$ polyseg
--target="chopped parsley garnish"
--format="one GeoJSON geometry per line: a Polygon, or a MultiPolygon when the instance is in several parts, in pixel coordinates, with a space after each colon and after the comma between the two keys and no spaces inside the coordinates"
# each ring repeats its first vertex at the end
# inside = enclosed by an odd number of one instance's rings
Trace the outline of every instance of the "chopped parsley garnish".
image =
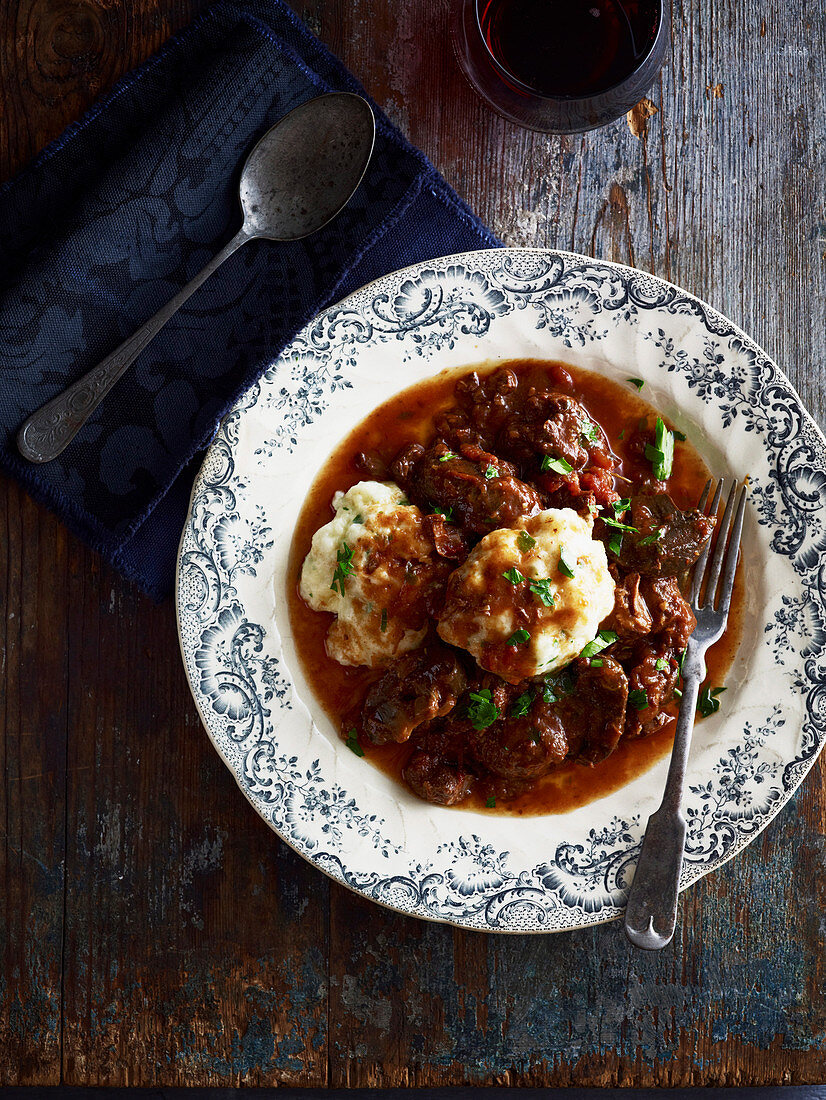
{"type": "Polygon", "coordinates": [[[497,471],[495,467],[489,464],[484,471],[484,476],[486,480],[490,480],[497,476],[497,471]]]}
{"type": "Polygon", "coordinates": [[[499,711],[492,700],[492,692],[488,689],[482,689],[477,692],[471,692],[469,697],[471,701],[468,705],[467,712],[472,725],[478,731],[484,730],[499,718],[499,711]]]}
{"type": "Polygon", "coordinates": [[[558,571],[563,575],[569,578],[574,578],[574,570],[572,564],[566,559],[564,546],[560,552],[560,556],[558,564],[558,571]]]}
{"type": "Polygon", "coordinates": [[[638,528],[624,524],[618,520],[605,516],[602,521],[609,526],[617,529],[621,531],[636,533],[638,532],[638,528]]]}
{"type": "Polygon", "coordinates": [[[628,699],[629,704],[639,711],[649,708],[649,703],[646,689],[636,689],[629,692],[628,699]]]}
{"type": "Polygon", "coordinates": [[[600,658],[592,658],[590,661],[590,667],[594,667],[598,668],[604,666],[604,660],[600,658]]]}
{"type": "Polygon", "coordinates": [[[673,694],[675,699],[681,699],[683,694],[682,690],[678,688],[674,688],[673,694]]]}
{"type": "Polygon", "coordinates": [[[584,647],[580,654],[582,658],[591,658],[603,650],[610,645],[617,641],[618,636],[614,631],[606,630],[600,630],[595,638],[584,647]]]}
{"type": "Polygon", "coordinates": [[[664,481],[671,476],[673,464],[674,444],[674,435],[666,428],[662,418],[658,417],[656,422],[654,444],[646,444],[645,451],[645,457],[651,462],[654,476],[657,480],[664,481]]]}
{"type": "Polygon", "coordinates": [[[625,433],[625,429],[622,429],[619,434],[618,437],[619,440],[624,440],[625,433]]]}
{"type": "Polygon", "coordinates": [[[622,498],[612,503],[612,507],[614,512],[615,518],[618,519],[630,508],[631,502],[631,498],[622,498]]]}
{"type": "Polygon", "coordinates": [[[344,596],[344,582],[354,571],[354,566],[352,565],[353,551],[345,542],[342,542],[337,552],[336,558],[337,564],[330,589],[334,591],[338,591],[340,595],[344,596]]]}
{"type": "Polygon", "coordinates": [[[452,506],[445,509],[432,503],[432,514],[442,515],[446,522],[452,522],[453,516],[453,510],[452,506]]]}
{"type": "Polygon", "coordinates": [[[558,701],[562,698],[573,693],[574,687],[569,671],[565,670],[558,675],[549,677],[545,681],[542,688],[544,701],[550,704],[558,701]]]}
{"type": "Polygon", "coordinates": [[[698,709],[703,717],[707,717],[720,710],[720,700],[716,697],[727,689],[724,687],[711,688],[708,684],[700,694],[698,702],[698,709]]]}
{"type": "Polygon", "coordinates": [[[668,663],[665,659],[660,657],[656,659],[655,665],[656,669],[660,671],[668,670],[668,663]]]}
{"type": "Polygon", "coordinates": [[[639,546],[645,546],[650,545],[658,541],[663,529],[662,526],[652,533],[639,540],[639,546]]]}
{"type": "Polygon", "coordinates": [[[386,631],[388,622],[387,609],[382,609],[381,616],[381,621],[380,628],[382,632],[386,631]]]}
{"type": "Polygon", "coordinates": [[[363,515],[359,513],[354,517],[352,522],[355,524],[364,524],[364,519],[363,515]]]}
{"type": "Polygon", "coordinates": [[[608,548],[617,558],[621,552],[623,540],[623,535],[622,531],[616,531],[609,540],[608,544],[608,548]]]}
{"type": "Polygon", "coordinates": [[[507,645],[516,645],[525,644],[530,641],[531,634],[522,627],[514,632],[506,642],[507,645]]]}
{"type": "Polygon", "coordinates": [[[511,717],[518,718],[527,714],[533,701],[533,697],[530,692],[525,692],[516,699],[511,712],[511,717]]]}
{"type": "Polygon", "coordinates": [[[513,585],[517,585],[525,581],[525,577],[517,568],[513,567],[502,574],[503,578],[509,581],[513,585]]]}
{"type": "Polygon", "coordinates": [[[401,506],[407,506],[411,507],[414,506],[408,499],[404,498],[397,503],[401,506]]]}
{"type": "Polygon", "coordinates": [[[568,474],[572,472],[573,468],[564,458],[552,457],[548,455],[544,455],[541,462],[540,469],[543,473],[551,470],[557,473],[564,474],[568,474]]]}
{"type": "Polygon", "coordinates": [[[486,800],[485,804],[486,808],[495,808],[496,804],[496,800],[495,796],[489,796],[486,800]]]}
{"type": "Polygon", "coordinates": [[[458,457],[453,451],[448,451],[438,457],[438,462],[444,462],[448,460],[457,458],[458,457]]]}
{"type": "Polygon", "coordinates": [[[346,742],[348,748],[357,756],[362,757],[365,755],[363,750],[358,741],[357,736],[356,729],[352,728],[349,732],[346,742]]]}
{"type": "Polygon", "coordinates": [[[525,531],[521,530],[517,537],[517,545],[522,552],[526,552],[533,548],[536,544],[536,540],[525,531]]]}
{"type": "Polygon", "coordinates": [[[643,388],[645,384],[644,380],[637,378],[629,378],[625,381],[635,386],[638,391],[639,391],[643,388]]]}
{"type": "Polygon", "coordinates": [[[680,431],[674,429],[672,433],[674,437],[674,439],[681,442],[686,441],[686,435],[680,431]]]}
{"type": "Polygon", "coordinates": [[[529,581],[529,591],[540,600],[545,606],[553,608],[555,605],[554,595],[550,592],[550,578],[529,581]]]}
{"type": "Polygon", "coordinates": [[[580,425],[581,434],[585,440],[591,443],[597,443],[599,440],[598,434],[595,426],[591,420],[587,418],[583,418],[580,425]]]}

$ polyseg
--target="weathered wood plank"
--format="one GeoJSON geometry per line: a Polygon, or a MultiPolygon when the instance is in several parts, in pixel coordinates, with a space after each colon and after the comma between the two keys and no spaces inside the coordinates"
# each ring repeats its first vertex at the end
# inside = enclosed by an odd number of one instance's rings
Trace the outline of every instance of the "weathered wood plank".
{"type": "Polygon", "coordinates": [[[3,766],[0,804],[0,1084],[56,1084],[60,1081],[65,829],[67,619],[65,597],[68,537],[56,520],[34,505],[18,487],[6,484],[0,532],[0,586],[3,613],[0,619],[0,754],[3,766]]]}

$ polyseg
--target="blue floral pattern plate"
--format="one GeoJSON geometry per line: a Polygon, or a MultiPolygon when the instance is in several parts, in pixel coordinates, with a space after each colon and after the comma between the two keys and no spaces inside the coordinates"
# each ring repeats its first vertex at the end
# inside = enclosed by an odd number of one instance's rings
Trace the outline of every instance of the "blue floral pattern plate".
{"type": "Polygon", "coordinates": [[[287,562],[293,530],[306,493],[329,452],[366,413],[399,390],[442,369],[520,357],[562,359],[616,378],[644,378],[646,397],[690,437],[715,475],[748,476],[751,491],[743,549],[748,591],[743,638],[718,712],[696,727],[686,797],[688,836],[682,888],[725,862],[752,840],[789,799],[817,757],[826,733],[826,442],[782,372],[749,338],[714,310],[679,288],[632,269],[553,251],[502,249],[446,257],[386,276],[324,312],[303,330],[221,424],[196,481],[180,548],[176,597],[182,653],[193,694],[211,740],[255,809],[279,835],[321,871],[380,904],[425,918],[491,931],[554,931],[600,923],[621,915],[646,819],[659,803],[667,765],[664,759],[623,788],[573,812],[521,819],[424,804],[346,748],[312,696],[298,663],[287,612],[287,562]]]}

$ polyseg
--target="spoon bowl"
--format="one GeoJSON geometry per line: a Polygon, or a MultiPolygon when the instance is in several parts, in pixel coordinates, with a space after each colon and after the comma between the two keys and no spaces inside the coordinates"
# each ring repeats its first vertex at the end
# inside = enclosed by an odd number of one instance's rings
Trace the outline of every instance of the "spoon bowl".
{"type": "Polygon", "coordinates": [[[250,153],[243,168],[239,190],[245,225],[250,235],[280,241],[297,240],[318,231],[338,213],[356,190],[367,168],[374,143],[375,123],[371,108],[363,98],[349,93],[331,93],[308,101],[295,108],[262,137],[250,153]]]}
{"type": "Polygon", "coordinates": [[[64,450],[100,403],[152,339],[184,303],[223,262],[250,239],[261,238],[284,242],[301,239],[324,227],[346,206],[365,174],[375,142],[375,121],[368,102],[351,93],[330,93],[306,101],[287,114],[263,136],[248,155],[238,187],[244,222],[233,238],[175,296],[98,365],[31,415],[22,425],[16,439],[21,456],[37,464],[51,461],[64,450]]]}

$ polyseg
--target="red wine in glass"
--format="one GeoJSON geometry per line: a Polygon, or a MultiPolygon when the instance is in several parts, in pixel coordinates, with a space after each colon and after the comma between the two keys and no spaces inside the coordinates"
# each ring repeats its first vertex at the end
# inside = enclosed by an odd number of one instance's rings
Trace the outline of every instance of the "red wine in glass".
{"type": "Polygon", "coordinates": [[[535,129],[553,132],[571,132],[600,126],[624,114],[644,95],[661,65],[665,47],[669,0],[454,0],[453,36],[459,60],[472,85],[502,114],[535,129]]]}

